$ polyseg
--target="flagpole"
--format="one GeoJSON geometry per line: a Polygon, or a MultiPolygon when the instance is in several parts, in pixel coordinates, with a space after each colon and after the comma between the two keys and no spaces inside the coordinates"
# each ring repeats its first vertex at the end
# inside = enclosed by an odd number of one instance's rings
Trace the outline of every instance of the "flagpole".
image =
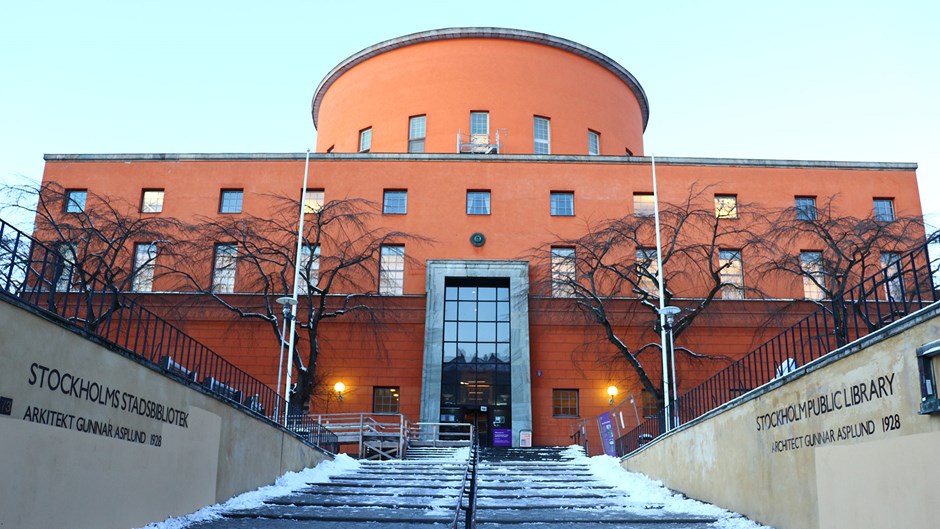
{"type": "Polygon", "coordinates": [[[669,367],[669,355],[667,351],[666,318],[664,310],[665,305],[664,298],[662,251],[659,203],[655,162],[655,156],[651,154],[651,161],[653,188],[654,216],[656,237],[657,271],[657,275],[659,294],[659,321],[662,357],[663,390],[665,430],[669,432],[671,423],[669,367]]]}
{"type": "MultiPolygon", "coordinates": [[[[302,191],[300,203],[299,223],[295,259],[295,271],[293,281],[292,299],[295,301],[291,306],[291,319],[289,335],[288,350],[286,371],[285,394],[287,399],[289,411],[290,392],[290,388],[292,380],[293,362],[293,357],[295,346],[294,337],[295,339],[298,291],[298,286],[301,262],[301,255],[303,239],[305,211],[306,206],[305,201],[308,180],[310,148],[306,152],[305,164],[302,191]]],[[[284,421],[284,425],[287,426],[287,417],[288,413],[285,413],[284,421]]]]}

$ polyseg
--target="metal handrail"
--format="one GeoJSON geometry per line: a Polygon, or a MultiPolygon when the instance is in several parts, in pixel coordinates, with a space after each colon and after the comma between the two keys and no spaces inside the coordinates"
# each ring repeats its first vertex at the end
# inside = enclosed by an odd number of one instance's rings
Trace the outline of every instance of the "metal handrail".
{"type": "Polygon", "coordinates": [[[465,511],[464,526],[465,529],[475,529],[476,525],[477,469],[479,458],[479,446],[473,431],[474,427],[471,424],[471,434],[473,438],[467,464],[458,494],[453,521],[451,525],[452,529],[457,529],[459,525],[461,511],[465,511]],[[463,509],[463,498],[465,493],[469,488],[467,509],[463,509]]]}
{"type": "Polygon", "coordinates": [[[286,412],[288,427],[307,442],[333,453],[338,452],[337,437],[321,425],[303,421],[301,411],[294,406],[286,406],[275,390],[237,367],[204,345],[144,307],[113,284],[104,283],[82,269],[82,263],[71,256],[66,256],[0,219],[0,297],[29,308],[64,326],[108,345],[117,351],[183,384],[203,391],[228,404],[276,424],[286,412]]]}
{"type": "Polygon", "coordinates": [[[940,300],[940,292],[934,279],[940,270],[940,259],[929,256],[929,245],[940,242],[940,232],[930,237],[926,243],[903,255],[900,259],[862,280],[840,299],[831,300],[805,318],[679,397],[672,407],[669,418],[662,408],[655,418],[649,419],[616,440],[617,450],[619,456],[626,455],[663,433],[667,420],[680,424],[688,422],[835,350],[940,300]]]}

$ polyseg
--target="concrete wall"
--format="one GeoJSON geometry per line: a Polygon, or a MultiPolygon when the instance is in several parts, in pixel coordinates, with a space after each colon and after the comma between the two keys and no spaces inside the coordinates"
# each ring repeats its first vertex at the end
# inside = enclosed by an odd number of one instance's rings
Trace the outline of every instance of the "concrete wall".
{"type": "Polygon", "coordinates": [[[663,481],[666,486],[694,498],[717,504],[779,529],[882,528],[889,527],[934,528],[940,519],[940,415],[918,415],[921,397],[915,350],[940,337],[940,306],[936,305],[897,323],[877,334],[787,376],[764,390],[754,392],[644,447],[623,461],[624,467],[663,481]]]}
{"type": "Polygon", "coordinates": [[[23,529],[58,527],[107,529],[137,527],[172,516],[182,515],[269,483],[284,472],[316,465],[328,456],[281,430],[195,390],[186,387],[76,334],[15,306],[0,301],[0,423],[0,526],[23,529]]]}

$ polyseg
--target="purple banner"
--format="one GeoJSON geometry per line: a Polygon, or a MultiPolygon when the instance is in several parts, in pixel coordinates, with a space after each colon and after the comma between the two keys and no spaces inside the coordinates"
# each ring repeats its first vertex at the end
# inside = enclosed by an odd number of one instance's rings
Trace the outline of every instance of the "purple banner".
{"type": "Polygon", "coordinates": [[[512,429],[508,428],[492,428],[493,436],[493,447],[512,447],[512,429]]]}
{"type": "Polygon", "coordinates": [[[615,443],[615,433],[613,427],[611,414],[610,412],[606,412],[598,416],[598,425],[600,430],[600,434],[605,454],[613,457],[617,457],[617,453],[615,443]]]}

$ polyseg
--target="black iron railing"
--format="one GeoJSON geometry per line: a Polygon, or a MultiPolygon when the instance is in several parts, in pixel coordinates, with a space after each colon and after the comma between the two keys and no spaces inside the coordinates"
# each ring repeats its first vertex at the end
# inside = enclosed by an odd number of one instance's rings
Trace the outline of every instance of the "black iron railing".
{"type": "MultiPolygon", "coordinates": [[[[925,244],[905,254],[901,258],[863,280],[839,299],[827,301],[810,315],[678,398],[671,408],[672,425],[686,423],[748,392],[879,329],[940,299],[936,278],[940,269],[940,259],[929,255],[929,246],[940,242],[939,233],[933,235],[925,244]]],[[[661,409],[656,417],[647,420],[617,440],[617,452],[622,456],[659,436],[665,429],[667,414],[661,409]]]]}
{"type": "Polygon", "coordinates": [[[15,299],[86,335],[105,342],[170,377],[190,386],[198,386],[225,402],[270,421],[283,424],[287,413],[287,427],[310,443],[333,453],[338,452],[338,438],[326,428],[307,419],[299,409],[288,408],[273,389],[240,369],[120,291],[115,285],[103,281],[83,268],[82,263],[73,255],[66,255],[36,240],[0,219],[0,296],[15,299]]]}

